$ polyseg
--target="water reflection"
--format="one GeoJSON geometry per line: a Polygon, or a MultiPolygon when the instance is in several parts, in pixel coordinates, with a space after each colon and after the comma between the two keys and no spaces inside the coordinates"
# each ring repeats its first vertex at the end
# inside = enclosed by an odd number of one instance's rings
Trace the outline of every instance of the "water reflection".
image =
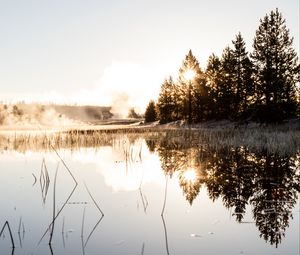
{"type": "MultiPolygon", "coordinates": [[[[69,214],[80,215],[81,243],[82,254],[86,254],[86,248],[91,245],[94,233],[99,235],[96,229],[105,222],[102,206],[102,202],[109,208],[105,212],[109,219],[114,214],[115,206],[111,207],[104,201],[99,202],[98,197],[100,186],[106,184],[115,192],[131,192],[136,191],[138,206],[141,206],[143,217],[150,217],[157,200],[151,200],[151,193],[160,185],[165,187],[159,196],[163,203],[158,205],[164,234],[165,253],[169,254],[174,250],[172,246],[172,231],[168,231],[167,227],[172,226],[168,211],[168,183],[175,180],[185,199],[190,206],[195,206],[198,202],[197,198],[201,192],[206,192],[212,202],[221,200],[224,207],[231,211],[231,216],[239,223],[255,223],[261,238],[276,248],[282,241],[291,221],[300,190],[300,154],[296,152],[291,154],[261,150],[252,150],[244,146],[232,147],[222,147],[210,146],[195,141],[195,137],[185,134],[181,138],[155,134],[143,135],[134,134],[128,135],[124,134],[92,138],[88,136],[82,137],[78,135],[58,139],[56,135],[48,139],[44,135],[41,139],[34,137],[7,139],[0,137],[5,143],[1,145],[0,151],[16,151],[24,153],[29,150],[43,152],[38,164],[40,168],[38,174],[31,173],[34,178],[34,185],[38,180],[44,208],[54,210],[53,218],[42,236],[42,238],[53,229],[57,218],[63,213],[67,213],[72,198],[80,195],[80,201],[90,201],[91,207],[78,208],[69,214]],[[81,179],[69,167],[59,153],[64,150],[71,151],[71,159],[77,164],[76,159],[84,159],[84,164],[88,165],[96,160],[104,180],[102,183],[94,185],[91,193],[89,188],[92,183],[85,184],[86,172],[81,179]],[[60,179],[66,186],[64,192],[58,194],[66,197],[52,207],[53,197],[48,192],[56,181],[51,180],[44,153],[50,151],[56,156],[56,160],[60,162],[65,176],[60,179]],[[251,222],[245,218],[250,208],[252,215],[251,222]],[[101,157],[93,155],[94,151],[101,151],[101,157]],[[93,206],[97,213],[90,213],[93,206]],[[85,153],[79,150],[86,147],[85,153]],[[88,219],[90,227],[85,226],[88,219]],[[144,187],[151,184],[151,189],[144,187]]],[[[22,248],[25,230],[21,236],[24,222],[19,216],[19,230],[18,234],[20,246],[22,248]]],[[[62,229],[63,248],[69,230],[65,230],[65,216],[63,216],[62,229]]],[[[147,251],[148,245],[143,242],[141,254],[147,251]]],[[[49,249],[51,254],[54,253],[50,242],[49,249]]],[[[107,192],[100,199],[107,199],[107,192]]]]}
{"type": "Polygon", "coordinates": [[[289,225],[289,220],[293,217],[292,210],[297,202],[298,194],[300,191],[300,159],[299,155],[287,155],[271,154],[266,150],[258,152],[250,152],[247,148],[241,147],[228,149],[214,150],[208,150],[202,147],[181,148],[179,144],[166,144],[158,142],[156,144],[150,143],[151,150],[157,150],[160,157],[162,169],[165,173],[171,177],[177,173],[180,185],[187,200],[191,205],[199,193],[202,185],[206,186],[210,199],[214,201],[221,197],[224,207],[233,209],[232,217],[233,215],[237,222],[242,223],[246,212],[246,205],[251,204],[254,221],[260,232],[260,236],[272,245],[278,246],[285,234],[285,232],[289,225]]]}

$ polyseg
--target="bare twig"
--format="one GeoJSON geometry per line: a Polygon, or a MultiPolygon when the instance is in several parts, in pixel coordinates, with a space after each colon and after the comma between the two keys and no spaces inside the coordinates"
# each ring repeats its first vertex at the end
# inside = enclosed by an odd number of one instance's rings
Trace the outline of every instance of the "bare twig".
{"type": "Polygon", "coordinates": [[[143,242],[141,253],[141,255],[145,254],[144,253],[145,243],[143,242]]]}
{"type": "Polygon", "coordinates": [[[84,231],[85,215],[86,207],[84,207],[83,215],[82,220],[81,235],[81,242],[83,255],[85,255],[85,250],[84,239],[83,241],[84,237],[83,233],[84,231]]]}
{"type": "Polygon", "coordinates": [[[53,251],[52,246],[53,245],[49,244],[50,254],[53,255],[53,251]]]}
{"type": "Polygon", "coordinates": [[[37,180],[36,176],[32,173],[32,174],[34,178],[34,183],[31,185],[34,186],[36,184],[37,180]]]}
{"type": "Polygon", "coordinates": [[[168,180],[168,176],[166,176],[165,192],[164,199],[163,210],[162,208],[161,216],[163,224],[165,237],[165,242],[167,254],[169,255],[168,239],[166,226],[164,218],[164,213],[166,204],[167,194],[168,180]]]}
{"type": "Polygon", "coordinates": [[[169,255],[169,250],[168,241],[167,230],[163,214],[161,216],[163,224],[164,229],[165,239],[166,251],[168,255],[169,255]]]}
{"type": "Polygon", "coordinates": [[[77,186],[77,184],[78,184],[74,176],[66,164],[57,151],[54,147],[50,144],[51,147],[54,151],[65,167],[73,179],[77,186]]]}
{"type": "Polygon", "coordinates": [[[165,193],[164,196],[164,201],[162,210],[161,215],[162,217],[163,215],[165,210],[167,195],[167,188],[168,182],[168,178],[166,175],[165,193]]]}
{"type": "Polygon", "coordinates": [[[53,197],[53,217],[51,225],[52,226],[51,229],[49,243],[50,246],[52,241],[53,236],[55,219],[55,213],[56,209],[55,211],[56,203],[56,184],[57,176],[59,165],[59,163],[58,163],[55,174],[54,180],[53,197]]]}
{"type": "Polygon", "coordinates": [[[6,226],[7,226],[10,236],[13,250],[15,247],[15,245],[11,229],[8,221],[6,221],[3,226],[1,231],[0,232],[0,238],[2,234],[6,226]]]}
{"type": "Polygon", "coordinates": [[[101,216],[101,217],[95,225],[94,227],[88,236],[84,244],[84,246],[85,248],[89,240],[93,233],[96,229],[104,217],[104,215],[101,216]]]}
{"type": "Polygon", "coordinates": [[[63,217],[62,228],[62,235],[64,233],[64,229],[65,221],[65,217],[63,217]]]}
{"type": "Polygon", "coordinates": [[[20,217],[18,231],[19,234],[21,230],[22,217],[20,217]]]}
{"type": "MultiPolygon", "coordinates": [[[[52,148],[55,152],[67,170],[71,176],[75,183],[75,184],[72,190],[66,200],[62,206],[58,211],[53,220],[55,221],[62,211],[69,201],[76,189],[78,185],[78,184],[76,180],[70,170],[67,166],[64,161],[60,156],[53,146],[51,145],[52,148]]],[[[48,227],[45,231],[38,243],[38,245],[40,244],[42,240],[45,236],[48,231],[49,231],[52,224],[52,222],[51,222],[48,227]]]]}
{"type": "Polygon", "coordinates": [[[95,205],[98,209],[102,215],[103,217],[104,215],[103,211],[102,211],[97,203],[90,192],[85,182],[84,184],[86,188],[88,193],[93,201],[95,205]]]}
{"type": "Polygon", "coordinates": [[[24,222],[22,220],[22,227],[23,237],[24,239],[25,229],[24,222]]]}
{"type": "MultiPolygon", "coordinates": [[[[60,209],[57,213],[54,219],[55,220],[56,220],[58,216],[59,216],[61,212],[67,204],[70,199],[75,191],[77,187],[77,183],[72,190],[68,197],[60,209]]],[[[51,226],[52,223],[51,222],[43,234],[41,238],[38,243],[38,245],[40,244],[42,240],[45,236],[49,230],[51,226]]]]}
{"type": "Polygon", "coordinates": [[[43,157],[41,168],[40,177],[40,183],[42,195],[43,203],[45,204],[48,191],[49,188],[50,180],[48,171],[45,160],[43,157]]]}
{"type": "Polygon", "coordinates": [[[65,240],[64,229],[65,221],[65,217],[63,217],[62,230],[62,235],[63,245],[65,249],[65,240]]]}
{"type": "Polygon", "coordinates": [[[139,192],[141,199],[143,207],[145,214],[147,213],[148,202],[146,197],[147,196],[143,195],[143,193],[140,185],[139,190],[139,192]]]}
{"type": "Polygon", "coordinates": [[[81,235],[82,239],[83,237],[84,227],[85,219],[85,215],[86,207],[84,207],[83,215],[82,222],[81,235]]]}
{"type": "Polygon", "coordinates": [[[89,195],[93,201],[95,205],[101,214],[101,217],[95,225],[94,227],[88,236],[84,244],[84,247],[82,248],[85,248],[89,240],[93,233],[104,217],[104,213],[103,212],[93,197],[87,186],[85,182],[84,183],[84,184],[89,195]]]}
{"type": "Polygon", "coordinates": [[[18,235],[20,246],[22,249],[22,241],[21,234],[19,232],[18,235]]]}

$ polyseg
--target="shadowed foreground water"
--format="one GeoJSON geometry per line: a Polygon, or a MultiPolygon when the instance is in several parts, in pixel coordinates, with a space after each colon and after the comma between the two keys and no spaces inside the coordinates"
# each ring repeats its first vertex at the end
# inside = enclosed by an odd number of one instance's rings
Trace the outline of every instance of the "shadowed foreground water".
{"type": "Polygon", "coordinates": [[[200,144],[174,142],[164,139],[135,136],[120,135],[112,138],[106,137],[104,143],[93,146],[75,145],[57,148],[47,146],[38,148],[26,146],[20,150],[20,146],[1,148],[0,159],[0,199],[1,203],[0,232],[4,225],[0,240],[0,254],[156,254],[299,254],[299,223],[300,157],[299,153],[289,154],[269,152],[267,150],[251,151],[245,147],[225,148],[214,149],[200,144]]]}

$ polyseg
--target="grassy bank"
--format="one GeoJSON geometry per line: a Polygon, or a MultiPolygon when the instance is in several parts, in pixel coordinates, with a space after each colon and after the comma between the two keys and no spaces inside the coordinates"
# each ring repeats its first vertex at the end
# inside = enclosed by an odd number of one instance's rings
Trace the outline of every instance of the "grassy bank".
{"type": "Polygon", "coordinates": [[[151,141],[151,140],[185,148],[201,146],[210,149],[234,148],[243,146],[253,151],[266,150],[271,153],[292,154],[299,152],[300,148],[300,134],[299,123],[296,121],[287,123],[282,125],[264,126],[252,123],[252,124],[236,126],[234,123],[227,122],[205,123],[195,126],[187,126],[181,123],[174,123],[166,125],[141,125],[89,126],[74,128],[69,130],[57,131],[45,131],[41,130],[37,131],[18,131],[0,132],[0,150],[16,150],[20,151],[33,150],[51,150],[51,146],[60,149],[77,149],[83,147],[98,147],[104,145],[113,145],[114,141],[121,139],[126,136],[129,141],[134,141],[141,138],[151,141]]]}

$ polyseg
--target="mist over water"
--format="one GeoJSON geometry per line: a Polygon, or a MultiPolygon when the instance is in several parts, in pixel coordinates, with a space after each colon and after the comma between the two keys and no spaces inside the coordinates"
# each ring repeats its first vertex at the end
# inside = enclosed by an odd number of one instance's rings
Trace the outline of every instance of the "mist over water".
{"type": "Polygon", "coordinates": [[[127,116],[130,108],[135,108],[136,111],[143,114],[149,101],[150,100],[156,98],[158,93],[160,84],[163,79],[163,75],[158,73],[157,70],[145,67],[133,62],[123,62],[115,61],[105,69],[102,76],[96,83],[95,90],[90,91],[95,94],[89,98],[96,103],[111,106],[112,106],[112,112],[115,117],[123,118],[127,116]]]}
{"type": "Polygon", "coordinates": [[[29,91],[22,94],[2,95],[0,100],[4,100],[5,104],[15,104],[19,102],[44,104],[81,105],[91,105],[112,107],[111,111],[115,118],[124,118],[128,116],[129,109],[134,108],[136,112],[142,114],[150,100],[157,98],[160,85],[167,74],[158,67],[149,67],[143,66],[134,62],[122,61],[112,61],[99,75],[94,81],[82,86],[78,86],[66,91],[53,90],[49,88],[44,92],[29,91]]]}
{"type": "Polygon", "coordinates": [[[54,127],[63,126],[78,125],[82,123],[80,121],[69,118],[62,114],[57,112],[52,106],[48,105],[48,106],[36,104],[14,104],[12,105],[0,105],[0,127],[5,128],[13,129],[36,128],[43,126],[54,127]]]}

